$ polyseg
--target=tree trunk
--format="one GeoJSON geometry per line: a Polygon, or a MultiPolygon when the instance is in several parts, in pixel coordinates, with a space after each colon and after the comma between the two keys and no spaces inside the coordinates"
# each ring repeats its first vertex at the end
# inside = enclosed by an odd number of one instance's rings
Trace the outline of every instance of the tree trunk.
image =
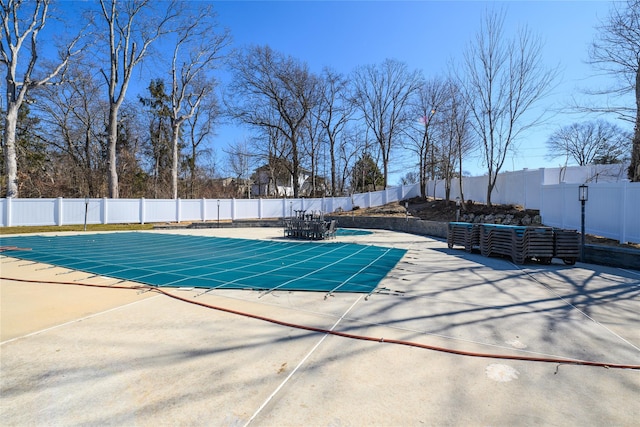
{"type": "Polygon", "coordinates": [[[452,181],[451,173],[448,166],[446,167],[445,174],[444,184],[445,186],[445,198],[446,202],[450,202],[451,184],[451,179],[452,181]]]}
{"type": "Polygon", "coordinates": [[[332,139],[330,150],[331,172],[331,197],[335,197],[337,193],[336,190],[336,173],[337,173],[336,169],[335,148],[335,144],[332,139]]]}
{"type": "Polygon", "coordinates": [[[427,169],[427,150],[426,146],[421,147],[420,160],[420,173],[421,195],[424,199],[428,196],[427,191],[428,178],[427,169]]]}
{"type": "Polygon", "coordinates": [[[462,156],[461,141],[458,141],[458,146],[459,152],[458,150],[459,158],[459,184],[460,202],[463,209],[464,210],[466,210],[465,205],[465,200],[463,190],[463,173],[462,156]]]}
{"type": "Polygon", "coordinates": [[[7,182],[6,198],[18,197],[17,168],[16,143],[16,132],[18,113],[18,105],[14,103],[10,103],[8,107],[5,122],[5,129],[4,133],[5,143],[5,163],[7,182]]]}
{"type": "Polygon", "coordinates": [[[109,113],[108,134],[108,158],[107,162],[109,174],[109,198],[119,198],[118,174],[117,171],[117,149],[118,129],[117,125],[118,109],[117,105],[111,104],[109,113]]]}
{"type": "Polygon", "coordinates": [[[631,161],[628,174],[629,178],[632,182],[640,182],[640,67],[636,73],[635,97],[636,99],[636,116],[633,140],[632,141],[632,146],[631,161]]]}
{"type": "Polygon", "coordinates": [[[293,134],[291,138],[292,150],[292,185],[294,194],[293,197],[298,199],[299,195],[300,185],[299,186],[300,169],[300,165],[299,160],[297,143],[295,134],[293,134]]]}
{"type": "Polygon", "coordinates": [[[173,123],[171,135],[172,135],[172,166],[171,170],[172,182],[172,198],[177,200],[178,196],[178,173],[179,143],[179,129],[180,125],[177,123],[173,123]]]}
{"type": "MultiPolygon", "coordinates": [[[[387,189],[388,166],[388,156],[383,156],[383,189],[387,189]]],[[[374,176],[374,192],[375,190],[375,185],[376,181],[374,176]]]]}
{"type": "Polygon", "coordinates": [[[486,203],[487,206],[492,206],[491,197],[491,195],[496,183],[497,176],[496,174],[495,178],[491,172],[488,176],[487,194],[486,203]]]}

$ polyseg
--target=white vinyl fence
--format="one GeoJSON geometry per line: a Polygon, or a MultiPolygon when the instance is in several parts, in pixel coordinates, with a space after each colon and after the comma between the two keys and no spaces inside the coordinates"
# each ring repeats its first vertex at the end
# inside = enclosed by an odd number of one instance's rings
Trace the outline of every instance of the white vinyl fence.
{"type": "MultiPolygon", "coordinates": [[[[566,183],[567,184],[598,184],[608,182],[621,182],[625,180],[628,164],[616,164],[612,165],[600,165],[576,166],[557,168],[546,168],[499,173],[496,183],[491,195],[492,204],[513,204],[522,206],[528,209],[541,209],[542,204],[541,195],[542,186],[566,183]]],[[[475,177],[463,177],[463,189],[464,199],[485,204],[487,199],[488,176],[477,176],[475,177]]],[[[445,184],[443,180],[428,181],[426,188],[426,195],[444,200],[445,197],[445,184]]],[[[452,179],[450,201],[460,197],[459,178],[452,179]]]]}
{"type": "Polygon", "coordinates": [[[31,199],[9,198],[0,199],[0,226],[72,225],[85,223],[85,213],[87,224],[141,223],[156,223],[169,222],[280,218],[291,216],[297,209],[312,212],[332,213],[340,209],[348,211],[355,207],[368,208],[419,196],[419,185],[410,185],[390,188],[380,191],[354,195],[350,197],[322,198],[270,199],[111,199],[106,198],[90,199],[66,199],[62,198],[44,199],[31,199]]]}
{"type": "MultiPolygon", "coordinates": [[[[0,199],[0,226],[59,225],[84,224],[86,210],[87,224],[130,223],[149,223],[276,218],[292,216],[295,210],[302,210],[329,213],[342,209],[349,212],[354,206],[366,208],[420,196],[418,184],[345,197],[308,199],[304,198],[290,199],[168,199],[89,199],[87,204],[84,199],[0,199]]],[[[585,227],[587,233],[627,242],[640,243],[640,183],[616,182],[615,174],[597,168],[589,167],[527,170],[500,174],[491,201],[497,204],[518,204],[530,209],[539,209],[544,225],[581,230],[581,207],[578,197],[578,184],[589,184],[589,198],[585,206],[585,227]]],[[[464,199],[482,203],[486,201],[487,176],[463,178],[464,199]]],[[[444,199],[444,182],[428,182],[426,195],[444,199]]],[[[452,200],[459,196],[459,183],[454,179],[450,196],[452,200]]]]}
{"type": "MultiPolygon", "coordinates": [[[[588,199],[585,203],[585,229],[586,233],[614,239],[624,243],[629,242],[640,243],[640,183],[619,182],[615,183],[600,183],[588,185],[588,199]]],[[[581,203],[578,199],[578,184],[542,185],[542,204],[540,211],[544,224],[549,226],[581,230],[581,203]]]]}
{"type": "MultiPolygon", "coordinates": [[[[513,204],[540,211],[543,223],[549,226],[581,230],[581,205],[578,199],[578,185],[587,184],[589,188],[589,199],[585,205],[585,233],[614,239],[624,242],[640,243],[640,183],[631,183],[624,181],[627,165],[621,165],[593,165],[578,167],[537,169],[500,173],[490,199],[495,204],[513,204]]],[[[463,192],[465,200],[486,203],[488,176],[479,177],[463,177],[463,192]]],[[[428,181],[426,190],[429,197],[445,198],[444,180],[428,181]]],[[[454,200],[460,195],[458,178],[452,181],[450,200],[454,200]]]]}

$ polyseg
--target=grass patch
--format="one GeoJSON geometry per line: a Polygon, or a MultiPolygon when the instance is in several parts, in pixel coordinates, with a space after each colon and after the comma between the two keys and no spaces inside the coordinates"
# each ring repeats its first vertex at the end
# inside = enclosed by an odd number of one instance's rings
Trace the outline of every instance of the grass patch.
{"type": "MultiPolygon", "coordinates": [[[[79,225],[47,226],[24,226],[0,227],[0,235],[51,232],[84,232],[84,225],[79,225]]],[[[155,226],[152,224],[87,224],[87,232],[106,231],[122,231],[145,230],[151,230],[155,226]]]]}

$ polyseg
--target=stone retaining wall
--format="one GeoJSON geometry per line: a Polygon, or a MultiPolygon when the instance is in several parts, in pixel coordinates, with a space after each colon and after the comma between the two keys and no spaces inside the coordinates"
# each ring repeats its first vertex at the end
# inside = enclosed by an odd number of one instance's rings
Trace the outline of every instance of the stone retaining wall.
{"type": "Polygon", "coordinates": [[[597,245],[585,245],[584,254],[585,262],[622,268],[626,268],[640,270],[640,250],[613,247],[597,245]]]}
{"type": "Polygon", "coordinates": [[[339,215],[341,216],[325,216],[325,219],[330,220],[336,219],[338,227],[347,228],[376,229],[382,229],[436,237],[446,239],[448,231],[448,223],[444,222],[421,220],[417,218],[387,217],[375,217],[339,215]]]}

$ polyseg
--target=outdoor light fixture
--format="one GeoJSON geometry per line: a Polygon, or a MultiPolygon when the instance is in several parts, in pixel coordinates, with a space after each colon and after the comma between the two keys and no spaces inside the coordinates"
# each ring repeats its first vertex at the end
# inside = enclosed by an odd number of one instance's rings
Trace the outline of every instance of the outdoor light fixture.
{"type": "Polygon", "coordinates": [[[583,184],[578,187],[579,191],[579,200],[581,203],[581,261],[584,262],[585,238],[585,203],[588,199],[588,186],[583,184]]]}
{"type": "Polygon", "coordinates": [[[459,222],[460,212],[461,201],[460,197],[456,197],[456,222],[459,222]]]}
{"type": "Polygon", "coordinates": [[[220,228],[220,201],[218,198],[217,203],[217,228],[220,228]]]}
{"type": "Polygon", "coordinates": [[[578,187],[579,189],[579,200],[582,202],[584,202],[588,200],[588,186],[583,184],[578,187]]]}

